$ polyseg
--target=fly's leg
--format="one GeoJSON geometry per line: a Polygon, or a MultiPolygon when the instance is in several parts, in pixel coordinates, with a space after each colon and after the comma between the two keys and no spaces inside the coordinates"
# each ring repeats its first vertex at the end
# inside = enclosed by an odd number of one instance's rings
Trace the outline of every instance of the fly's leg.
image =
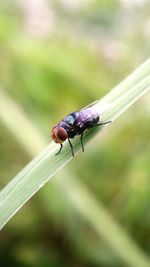
{"type": "Polygon", "coordinates": [[[109,121],[105,122],[96,124],[93,124],[93,126],[99,126],[111,123],[113,121],[109,121]]]}
{"type": "Polygon", "coordinates": [[[86,127],[87,129],[92,127],[99,126],[111,123],[113,121],[106,121],[108,122],[96,123],[91,123],[91,122],[86,124],[86,127]]]}
{"type": "Polygon", "coordinates": [[[84,148],[83,139],[83,134],[84,132],[81,133],[81,139],[80,137],[81,142],[82,152],[84,152],[84,148]]]}
{"type": "Polygon", "coordinates": [[[63,147],[62,143],[61,145],[60,143],[60,147],[59,151],[54,155],[58,155],[61,151],[63,147]]]}
{"type": "Polygon", "coordinates": [[[69,138],[68,137],[68,141],[71,149],[72,155],[74,158],[74,153],[72,144],[69,138]]]}

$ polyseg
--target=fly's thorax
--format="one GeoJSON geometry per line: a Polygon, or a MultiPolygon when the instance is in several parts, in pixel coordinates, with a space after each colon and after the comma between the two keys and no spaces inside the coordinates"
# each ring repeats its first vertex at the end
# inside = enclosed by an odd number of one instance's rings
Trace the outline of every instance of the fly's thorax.
{"type": "Polygon", "coordinates": [[[72,128],[72,126],[67,123],[63,120],[58,124],[58,127],[60,127],[64,128],[67,132],[71,130],[72,128]]]}
{"type": "Polygon", "coordinates": [[[75,112],[71,113],[65,117],[64,116],[63,122],[64,122],[69,125],[72,126],[75,124],[78,119],[79,115],[79,112],[75,112]]]}

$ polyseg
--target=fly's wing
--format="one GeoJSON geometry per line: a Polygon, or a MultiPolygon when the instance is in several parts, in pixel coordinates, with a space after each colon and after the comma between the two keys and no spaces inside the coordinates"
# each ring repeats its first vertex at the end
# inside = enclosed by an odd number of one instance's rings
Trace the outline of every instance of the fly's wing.
{"type": "Polygon", "coordinates": [[[93,102],[87,106],[82,109],[82,110],[92,107],[98,103],[100,101],[98,100],[97,100],[93,102]]]}
{"type": "Polygon", "coordinates": [[[85,107],[80,111],[88,109],[91,110],[89,109],[93,110],[92,109],[96,111],[97,111],[98,114],[101,115],[111,108],[112,104],[108,103],[102,103],[102,102],[98,100],[85,107]]]}
{"type": "Polygon", "coordinates": [[[103,101],[96,101],[86,107],[82,109],[78,112],[78,118],[76,120],[75,124],[81,128],[88,122],[90,126],[90,124],[94,124],[98,122],[101,115],[109,109],[110,109],[111,105],[112,104],[101,102],[103,101]]]}
{"type": "MultiPolygon", "coordinates": [[[[93,105],[95,105],[100,101],[97,100],[93,102],[92,103],[85,107],[80,110],[74,112],[68,115],[77,114],[79,115],[77,116],[78,118],[80,113],[81,114],[83,110],[83,114],[86,109],[90,109],[91,108],[95,106],[93,105]]],[[[85,123],[88,119],[88,118],[85,120],[85,123]]],[[[78,125],[78,122],[77,123],[78,125]]]]}
{"type": "Polygon", "coordinates": [[[112,108],[112,104],[110,103],[105,103],[103,102],[102,104],[102,101],[98,101],[94,106],[95,107],[91,107],[94,108],[99,114],[100,115],[101,115],[105,113],[107,111],[112,108]]]}

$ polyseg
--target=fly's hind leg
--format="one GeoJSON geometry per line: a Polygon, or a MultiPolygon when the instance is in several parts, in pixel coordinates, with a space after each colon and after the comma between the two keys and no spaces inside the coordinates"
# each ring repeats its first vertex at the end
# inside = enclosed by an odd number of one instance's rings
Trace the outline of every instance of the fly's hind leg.
{"type": "Polygon", "coordinates": [[[93,126],[99,126],[111,123],[113,121],[109,121],[100,123],[97,124],[93,124],[93,126]]]}
{"type": "Polygon", "coordinates": [[[84,131],[83,133],[82,131],[80,140],[81,142],[82,152],[84,152],[84,148],[83,139],[83,135],[84,131]]]}
{"type": "Polygon", "coordinates": [[[58,155],[61,151],[63,147],[62,143],[61,145],[60,143],[60,147],[59,151],[54,155],[58,155]]]}

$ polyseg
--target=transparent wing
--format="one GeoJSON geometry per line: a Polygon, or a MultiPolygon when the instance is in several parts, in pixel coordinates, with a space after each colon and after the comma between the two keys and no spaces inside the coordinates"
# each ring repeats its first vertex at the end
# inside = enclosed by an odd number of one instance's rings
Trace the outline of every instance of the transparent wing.
{"type": "Polygon", "coordinates": [[[93,102],[87,106],[82,109],[82,110],[92,107],[98,103],[100,101],[98,100],[97,100],[93,102]]]}
{"type": "Polygon", "coordinates": [[[108,103],[102,103],[101,101],[97,100],[95,101],[82,109],[82,110],[89,109],[93,109],[99,113],[97,114],[101,114],[100,115],[104,113],[111,108],[112,104],[108,103]]]}

